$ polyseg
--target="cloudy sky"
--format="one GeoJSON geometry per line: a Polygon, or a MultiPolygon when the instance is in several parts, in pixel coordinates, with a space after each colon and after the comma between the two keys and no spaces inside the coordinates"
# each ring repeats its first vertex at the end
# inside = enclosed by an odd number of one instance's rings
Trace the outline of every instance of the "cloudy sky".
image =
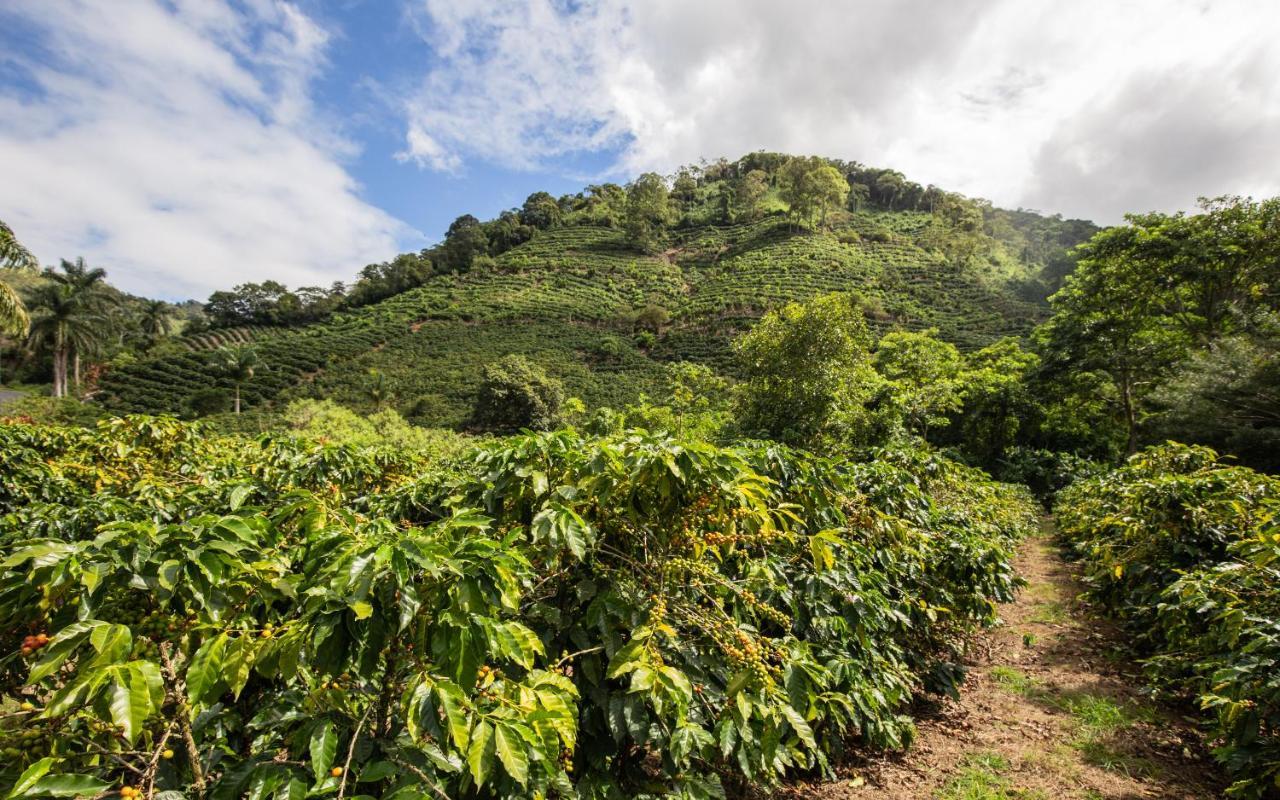
{"type": "Polygon", "coordinates": [[[245,281],[273,278],[295,286],[350,279],[364,264],[431,243],[459,213],[488,217],[539,189],[575,192],[587,183],[762,149],[819,154],[897,168],[914,180],[1017,206],[1111,223],[1125,211],[1189,209],[1200,194],[1280,194],[1280,4],[1272,0],[847,0],[634,0],[5,0],[0,6],[0,214],[46,263],[82,254],[130,291],[172,298],[198,296],[245,281]]]}

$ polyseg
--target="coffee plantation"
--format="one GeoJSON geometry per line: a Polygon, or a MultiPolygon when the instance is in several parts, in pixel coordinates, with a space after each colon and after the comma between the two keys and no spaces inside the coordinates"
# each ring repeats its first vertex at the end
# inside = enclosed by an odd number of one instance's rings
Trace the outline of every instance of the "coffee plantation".
{"type": "Polygon", "coordinates": [[[768,444],[723,448],[639,431],[593,440],[568,431],[496,440],[448,463],[427,463],[401,453],[309,444],[285,438],[219,437],[188,423],[131,416],[88,430],[12,424],[2,426],[0,622],[7,637],[33,637],[3,661],[2,779],[14,797],[83,794],[207,797],[713,797],[745,782],[768,784],[794,773],[828,774],[851,747],[904,747],[913,737],[907,703],[922,691],[955,692],[961,675],[956,656],[967,634],[996,620],[995,605],[1014,594],[1011,554],[1035,521],[1030,495],[933,454],[885,451],[872,464],[822,458],[768,444]]]}
{"type": "Polygon", "coordinates": [[[1238,797],[1259,797],[1280,787],[1280,532],[1280,480],[1243,467],[1226,465],[1208,448],[1171,444],[1139,454],[1118,470],[1073,485],[1059,498],[1058,517],[1065,543],[1084,562],[1089,597],[1125,622],[1145,656],[1148,675],[1155,684],[1174,696],[1188,695],[1210,716],[1217,756],[1237,779],[1228,794],[1238,797]]]}

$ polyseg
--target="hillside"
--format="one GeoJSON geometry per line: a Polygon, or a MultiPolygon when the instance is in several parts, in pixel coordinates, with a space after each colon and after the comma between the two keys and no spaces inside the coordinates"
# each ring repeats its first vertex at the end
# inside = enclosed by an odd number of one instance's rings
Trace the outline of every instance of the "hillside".
{"type": "Polygon", "coordinates": [[[774,189],[764,197],[758,219],[710,225],[724,180],[704,180],[685,206],[683,218],[650,253],[632,245],[617,222],[595,211],[581,211],[463,272],[432,275],[419,286],[360,308],[339,312],[318,323],[292,328],[247,326],[190,339],[184,345],[110,372],[101,382],[98,399],[115,410],[181,413],[193,394],[222,379],[211,366],[218,355],[209,345],[253,339],[265,366],[243,390],[248,407],[271,408],[298,397],[327,397],[357,409],[371,409],[371,369],[381,373],[397,408],[419,424],[458,427],[469,412],[482,366],[508,353],[524,354],[542,365],[588,406],[619,405],[661,390],[664,362],[697,361],[732,374],[730,341],[772,306],[830,291],[856,292],[867,298],[868,320],[879,330],[933,328],[963,349],[977,348],[1003,337],[1025,335],[1046,313],[1044,285],[1036,283],[1048,260],[1027,242],[1049,230],[1060,240],[1068,223],[1023,212],[986,211],[985,230],[973,236],[975,256],[950,258],[937,245],[939,217],[926,211],[839,210],[827,230],[807,230],[788,219],[774,189]]]}

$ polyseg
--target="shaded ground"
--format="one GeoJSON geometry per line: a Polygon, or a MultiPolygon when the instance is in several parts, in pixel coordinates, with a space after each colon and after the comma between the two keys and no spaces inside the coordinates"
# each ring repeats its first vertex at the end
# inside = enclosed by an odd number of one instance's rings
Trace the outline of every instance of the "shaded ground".
{"type": "Polygon", "coordinates": [[[11,401],[17,400],[25,396],[25,393],[17,391],[9,390],[0,388],[0,408],[11,401]]]}
{"type": "Polygon", "coordinates": [[[814,800],[880,800],[886,798],[957,800],[1079,800],[1162,798],[1183,800],[1220,797],[1223,780],[1193,728],[1175,712],[1155,707],[1138,692],[1141,682],[1137,669],[1113,651],[1119,633],[1104,622],[1089,618],[1074,600],[1080,590],[1071,567],[1060,558],[1047,534],[1026,542],[1019,560],[1019,572],[1029,583],[1016,602],[1001,608],[1006,624],[974,640],[968,656],[970,674],[959,701],[948,700],[915,711],[920,720],[918,740],[908,752],[872,758],[846,770],[840,781],[789,787],[781,796],[814,800]]]}

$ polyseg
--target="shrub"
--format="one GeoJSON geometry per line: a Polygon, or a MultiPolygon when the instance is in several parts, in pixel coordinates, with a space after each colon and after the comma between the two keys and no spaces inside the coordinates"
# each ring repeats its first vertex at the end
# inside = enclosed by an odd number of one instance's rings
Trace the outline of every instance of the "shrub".
{"type": "Polygon", "coordinates": [[[1013,545],[1034,519],[1027,496],[932,455],[884,453],[872,466],[819,458],[778,447],[724,448],[633,431],[598,440],[561,431],[485,444],[448,475],[427,469],[416,456],[288,440],[223,438],[173,421],[130,418],[87,431],[0,425],[0,456],[13,479],[0,486],[0,628],[47,634],[3,667],[10,701],[32,704],[0,725],[3,746],[23,745],[0,766],[0,783],[43,782],[96,794],[121,786],[207,797],[361,794],[375,797],[724,796],[722,780],[773,783],[787,770],[826,771],[847,745],[902,746],[913,734],[906,706],[922,685],[955,688],[957,646],[971,630],[995,621],[994,603],[1011,598],[1013,545]]]}
{"type": "Polygon", "coordinates": [[[231,407],[232,401],[231,394],[225,389],[213,387],[195,391],[186,402],[186,406],[192,416],[200,417],[227,412],[231,407]]]}
{"type": "Polygon", "coordinates": [[[1222,465],[1209,448],[1170,444],[1137,454],[1117,470],[1075,484],[1060,494],[1058,514],[1063,540],[1084,563],[1088,597],[1122,620],[1131,631],[1136,646],[1145,656],[1148,675],[1159,687],[1196,696],[1203,709],[1214,712],[1212,735],[1221,742],[1214,752],[1237,779],[1229,794],[1255,798],[1280,785],[1280,636],[1275,627],[1280,615],[1280,480],[1245,468],[1222,465]]]}

